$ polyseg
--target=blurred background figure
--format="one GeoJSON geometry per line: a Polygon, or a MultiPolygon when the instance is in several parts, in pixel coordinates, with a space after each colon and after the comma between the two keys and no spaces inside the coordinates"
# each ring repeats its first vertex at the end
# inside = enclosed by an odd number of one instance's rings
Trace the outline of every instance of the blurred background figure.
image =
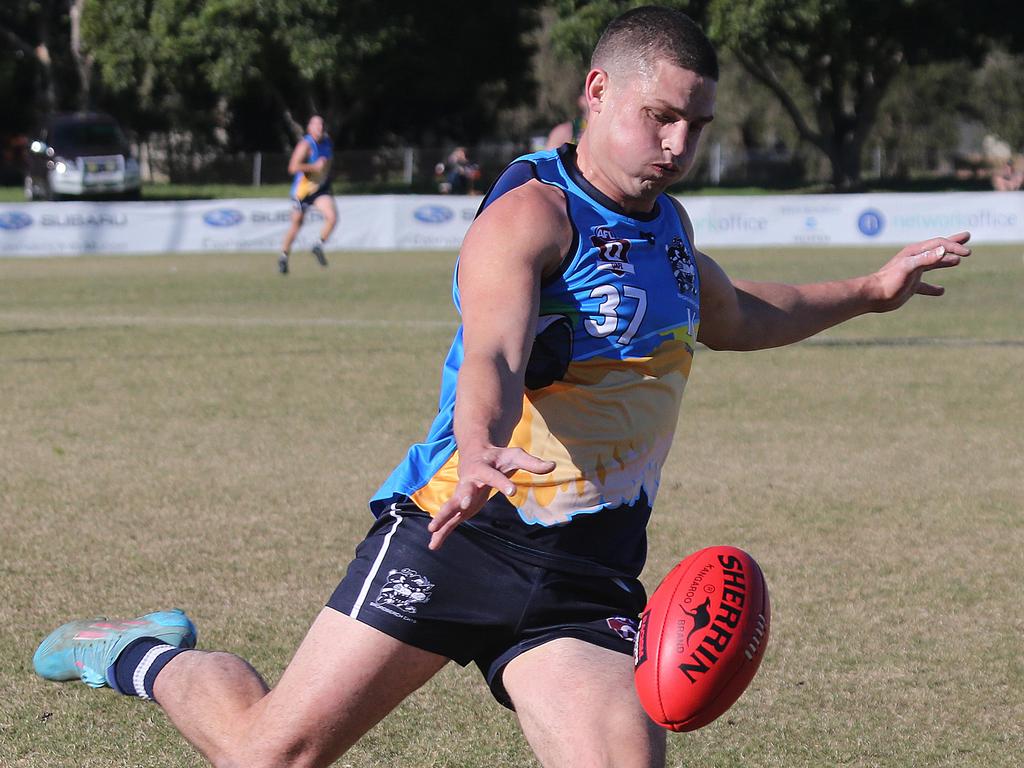
{"type": "Polygon", "coordinates": [[[551,149],[559,147],[563,144],[568,143],[578,144],[586,125],[589,112],[589,107],[586,97],[581,93],[577,99],[578,115],[573,119],[554,126],[550,132],[546,141],[545,149],[551,149]]]}
{"type": "Polygon", "coordinates": [[[449,155],[446,161],[435,166],[435,174],[438,179],[438,189],[443,194],[478,194],[475,185],[480,176],[479,166],[469,160],[466,147],[458,146],[449,155]]]}
{"type": "Polygon", "coordinates": [[[993,173],[992,180],[993,189],[997,191],[1019,191],[1024,183],[1024,155],[1018,155],[1011,161],[1006,161],[1001,168],[997,168],[993,173]]]}
{"type": "Polygon", "coordinates": [[[293,176],[291,191],[292,214],[289,228],[285,235],[278,261],[278,271],[284,275],[288,274],[290,249],[302,225],[309,206],[315,206],[325,218],[318,241],[312,246],[312,252],[320,266],[327,267],[323,246],[333,230],[337,219],[337,210],[331,191],[331,168],[333,157],[333,144],[326,132],[323,117],[319,115],[313,115],[308,122],[306,135],[296,145],[289,161],[288,170],[293,176]]]}

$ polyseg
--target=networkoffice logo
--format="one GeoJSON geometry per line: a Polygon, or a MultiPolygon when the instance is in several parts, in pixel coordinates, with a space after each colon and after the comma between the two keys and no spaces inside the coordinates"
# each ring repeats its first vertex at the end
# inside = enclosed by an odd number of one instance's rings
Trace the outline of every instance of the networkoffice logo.
{"type": "Polygon", "coordinates": [[[869,209],[862,212],[858,218],[858,228],[861,233],[869,237],[876,237],[883,231],[885,224],[885,219],[882,213],[876,209],[869,209]]]}

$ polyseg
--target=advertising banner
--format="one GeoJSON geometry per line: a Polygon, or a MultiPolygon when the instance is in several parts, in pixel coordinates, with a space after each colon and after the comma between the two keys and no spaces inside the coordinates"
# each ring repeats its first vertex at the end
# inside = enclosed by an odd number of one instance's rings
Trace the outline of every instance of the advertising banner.
{"type": "MultiPolygon", "coordinates": [[[[974,244],[1024,242],[1024,192],[887,194],[720,197],[679,197],[693,222],[697,247],[727,247],[901,245],[936,235],[971,230],[974,244]]],[[[276,252],[290,223],[290,202],[282,198],[154,202],[77,202],[0,204],[0,256],[42,256],[192,252],[276,252]]],[[[482,198],[448,195],[336,196],[339,220],[327,250],[453,250],[459,247],[482,198]]],[[[315,208],[309,211],[294,249],[308,249],[317,238],[323,218],[315,208]]]]}
{"type": "Polygon", "coordinates": [[[972,244],[1024,242],[1024,193],[974,193],[815,195],[729,197],[679,197],[693,222],[697,246],[868,245],[902,245],[938,235],[947,235],[966,230],[972,232],[972,244]]]}

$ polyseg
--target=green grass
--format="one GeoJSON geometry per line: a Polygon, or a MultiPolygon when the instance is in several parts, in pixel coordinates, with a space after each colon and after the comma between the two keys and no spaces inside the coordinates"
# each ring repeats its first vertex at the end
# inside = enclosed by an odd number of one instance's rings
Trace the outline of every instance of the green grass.
{"type": "MultiPolygon", "coordinates": [[[[273,256],[227,254],[0,261],[0,766],[198,766],[204,764],[153,706],[75,684],[55,685],[34,678],[29,661],[36,644],[56,623],[81,614],[129,614],[177,604],[197,619],[202,647],[238,651],[274,682],[319,607],[334,588],[370,521],[364,502],[414,439],[422,437],[434,412],[441,361],[456,325],[448,294],[453,253],[336,253],[328,271],[298,259],[288,280],[275,275],[273,256]]],[[[897,315],[862,317],[809,343],[756,354],[698,352],[652,526],[646,582],[650,588],[683,554],[712,543],[732,543],[752,551],[768,577],[773,603],[772,636],[763,666],[749,690],[728,714],[700,732],[670,736],[669,766],[753,766],[1013,766],[1024,751],[1024,664],[1021,659],[1024,552],[1024,410],[1019,390],[1024,361],[1023,248],[979,247],[965,266],[936,279],[949,288],[943,299],[917,298],[897,315]]],[[[449,666],[339,762],[354,767],[536,765],[511,715],[494,703],[475,671],[449,666]]],[[[882,262],[883,251],[723,251],[715,254],[730,273],[743,277],[813,280],[854,275],[882,262]]]]}

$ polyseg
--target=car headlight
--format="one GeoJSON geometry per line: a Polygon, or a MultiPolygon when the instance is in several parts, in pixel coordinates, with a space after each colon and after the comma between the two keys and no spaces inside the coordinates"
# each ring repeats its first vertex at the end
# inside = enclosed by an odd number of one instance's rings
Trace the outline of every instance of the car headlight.
{"type": "Polygon", "coordinates": [[[67,172],[68,167],[65,161],[59,159],[54,162],[54,168],[55,172],[59,174],[63,174],[67,172]]]}

